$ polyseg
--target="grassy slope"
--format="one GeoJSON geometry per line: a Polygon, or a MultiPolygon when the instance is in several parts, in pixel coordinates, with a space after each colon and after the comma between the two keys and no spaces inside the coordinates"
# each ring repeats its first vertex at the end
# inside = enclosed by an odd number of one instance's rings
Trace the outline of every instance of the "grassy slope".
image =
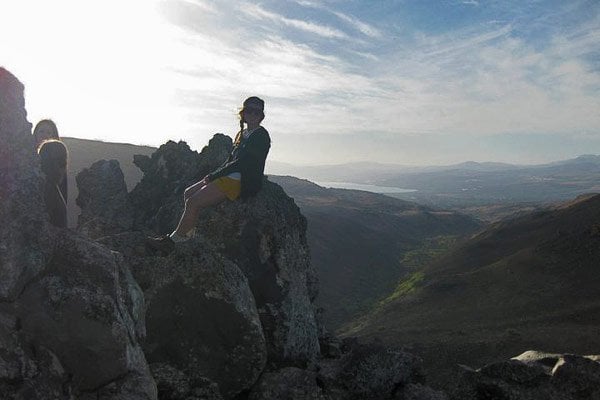
{"type": "Polygon", "coordinates": [[[385,342],[410,346],[426,358],[426,364],[440,379],[440,385],[452,380],[450,369],[456,362],[475,366],[512,356],[532,348],[549,351],[587,353],[596,352],[600,345],[600,211],[600,195],[583,197],[552,210],[539,212],[496,224],[420,271],[422,275],[404,283],[404,292],[384,303],[372,313],[346,326],[344,333],[369,338],[377,337],[385,342]]]}
{"type": "Polygon", "coordinates": [[[280,184],[299,206],[308,221],[308,237],[313,262],[319,274],[320,284],[319,304],[325,308],[326,322],[330,328],[335,329],[359,312],[364,312],[384,294],[392,291],[400,278],[411,271],[414,263],[408,256],[424,246],[430,241],[444,242],[438,238],[470,233],[479,228],[479,224],[469,217],[453,212],[436,210],[386,196],[362,191],[323,188],[308,181],[290,177],[269,177],[280,184]]]}

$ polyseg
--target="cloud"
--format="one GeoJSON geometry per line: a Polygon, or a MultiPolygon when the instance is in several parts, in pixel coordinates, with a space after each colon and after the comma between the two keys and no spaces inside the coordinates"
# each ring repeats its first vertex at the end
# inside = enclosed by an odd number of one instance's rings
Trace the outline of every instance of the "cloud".
{"type": "Polygon", "coordinates": [[[310,1],[303,1],[301,0],[296,2],[302,6],[309,7],[324,10],[326,10],[340,19],[348,23],[355,29],[359,31],[365,35],[374,38],[380,38],[383,36],[380,30],[364,22],[357,18],[347,14],[337,11],[325,6],[322,4],[310,1]]]}
{"type": "Polygon", "coordinates": [[[245,3],[238,8],[244,13],[251,17],[258,19],[264,19],[269,20],[288,26],[327,38],[340,39],[347,39],[348,37],[345,33],[337,29],[327,26],[316,24],[312,22],[288,18],[282,15],[268,11],[258,5],[247,3],[245,3]]]}

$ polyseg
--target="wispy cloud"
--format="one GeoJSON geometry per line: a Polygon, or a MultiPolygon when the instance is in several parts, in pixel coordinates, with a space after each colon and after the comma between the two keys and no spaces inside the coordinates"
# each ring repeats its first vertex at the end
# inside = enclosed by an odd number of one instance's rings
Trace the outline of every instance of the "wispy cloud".
{"type": "Polygon", "coordinates": [[[251,17],[258,19],[268,20],[321,36],[327,38],[344,39],[348,36],[343,32],[337,29],[327,26],[314,23],[313,22],[296,19],[288,18],[282,15],[268,11],[258,5],[247,3],[243,3],[239,8],[241,11],[251,17]]]}
{"type": "Polygon", "coordinates": [[[355,29],[359,31],[365,35],[374,38],[378,38],[382,37],[381,31],[371,25],[366,23],[355,17],[332,9],[322,4],[311,1],[305,1],[301,0],[297,2],[297,3],[303,6],[308,7],[324,10],[329,12],[349,24],[355,29]]]}

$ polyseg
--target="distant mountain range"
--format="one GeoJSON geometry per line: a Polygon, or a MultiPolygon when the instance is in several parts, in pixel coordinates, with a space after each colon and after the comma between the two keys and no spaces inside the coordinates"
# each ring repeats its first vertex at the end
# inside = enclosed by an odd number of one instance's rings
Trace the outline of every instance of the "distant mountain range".
{"type": "Polygon", "coordinates": [[[344,330],[347,335],[381,339],[385,342],[411,346],[428,361],[430,370],[448,373],[458,363],[475,366],[533,349],[575,353],[595,353],[600,346],[600,216],[600,195],[586,195],[553,208],[494,224],[481,233],[420,269],[414,270],[398,283],[395,290],[369,313],[345,326],[344,330]]]}
{"type": "Polygon", "coordinates": [[[481,163],[471,161],[448,166],[412,167],[390,164],[366,163],[354,163],[339,165],[300,167],[272,163],[272,171],[278,171],[319,182],[333,181],[362,183],[386,187],[387,195],[435,207],[456,210],[476,217],[485,221],[493,222],[522,211],[531,211],[552,203],[568,200],[581,194],[600,191],[600,155],[583,155],[573,159],[538,165],[516,165],[489,162],[481,163]],[[411,192],[390,193],[388,187],[395,187],[414,190],[411,192]]]}

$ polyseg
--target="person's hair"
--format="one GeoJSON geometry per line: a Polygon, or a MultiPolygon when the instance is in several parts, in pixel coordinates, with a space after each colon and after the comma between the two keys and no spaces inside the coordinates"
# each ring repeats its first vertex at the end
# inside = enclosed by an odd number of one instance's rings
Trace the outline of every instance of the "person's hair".
{"type": "Polygon", "coordinates": [[[60,140],[54,139],[43,141],[37,150],[40,157],[42,171],[47,174],[53,171],[55,168],[65,166],[68,158],[68,152],[66,146],[60,140]]]}
{"type": "Polygon", "coordinates": [[[53,139],[59,139],[59,135],[57,127],[55,123],[50,119],[41,119],[36,125],[33,132],[34,137],[38,138],[37,137],[39,134],[39,129],[44,125],[48,125],[51,129],[52,133],[51,134],[53,139]]]}

